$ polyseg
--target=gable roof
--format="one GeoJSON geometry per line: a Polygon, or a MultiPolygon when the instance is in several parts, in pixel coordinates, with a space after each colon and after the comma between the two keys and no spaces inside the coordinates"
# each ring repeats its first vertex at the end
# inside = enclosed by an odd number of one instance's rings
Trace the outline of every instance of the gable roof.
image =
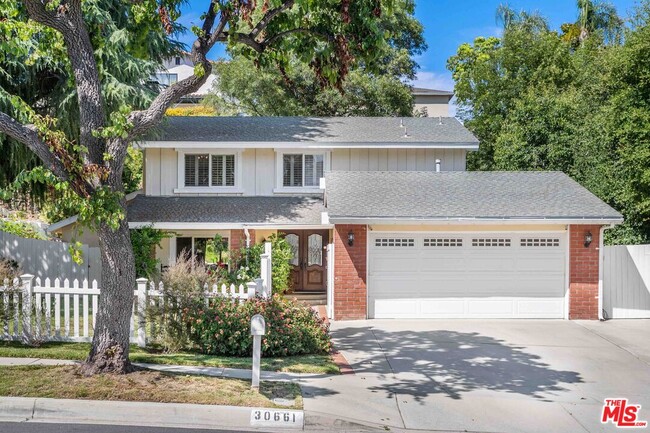
{"type": "Polygon", "coordinates": [[[478,148],[478,139],[456,119],[452,117],[433,118],[342,117],[179,117],[166,117],[154,138],[148,139],[144,146],[160,147],[160,142],[171,142],[175,147],[181,142],[245,143],[302,143],[341,144],[368,143],[385,144],[392,143],[407,146],[417,143],[424,144],[442,144],[463,147],[478,148]]]}
{"type": "Polygon", "coordinates": [[[623,216],[562,172],[376,172],[331,172],[326,174],[326,197],[328,216],[335,223],[369,220],[385,221],[390,220],[455,220],[474,219],[497,220],[602,220],[621,221],[623,216]]]}

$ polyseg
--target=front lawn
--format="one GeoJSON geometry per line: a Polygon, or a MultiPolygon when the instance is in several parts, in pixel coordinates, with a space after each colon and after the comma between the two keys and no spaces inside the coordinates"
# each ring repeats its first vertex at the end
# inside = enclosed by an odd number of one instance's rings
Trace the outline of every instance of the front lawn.
{"type": "MultiPolygon", "coordinates": [[[[131,362],[173,365],[203,366],[247,369],[251,369],[251,358],[212,356],[191,352],[165,353],[155,348],[143,349],[131,344],[130,353],[131,362]]],[[[74,343],[52,342],[44,343],[38,347],[25,346],[18,342],[0,341],[0,357],[16,357],[54,359],[83,360],[87,357],[90,349],[90,343],[74,343]]],[[[261,370],[287,372],[329,374],[339,374],[339,369],[329,355],[301,355],[301,356],[261,358],[261,370]]]]}
{"type": "Polygon", "coordinates": [[[299,385],[289,382],[261,382],[259,393],[250,389],[250,381],[235,379],[173,374],[143,369],[124,375],[105,374],[88,377],[78,374],[76,366],[14,366],[0,368],[0,395],[15,397],[35,397],[69,399],[137,401],[173,403],[183,403],[263,407],[286,407],[302,409],[302,400],[299,385]],[[292,402],[291,406],[278,406],[273,399],[282,399],[292,402]]]}

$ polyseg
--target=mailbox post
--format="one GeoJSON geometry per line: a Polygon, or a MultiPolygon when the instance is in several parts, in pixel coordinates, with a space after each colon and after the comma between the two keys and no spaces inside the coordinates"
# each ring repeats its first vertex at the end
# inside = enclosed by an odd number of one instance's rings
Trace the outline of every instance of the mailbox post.
{"type": "Polygon", "coordinates": [[[263,316],[256,314],[251,319],[251,334],[253,337],[253,348],[252,371],[252,389],[259,390],[260,378],[261,341],[262,337],[265,333],[265,320],[263,316]]]}

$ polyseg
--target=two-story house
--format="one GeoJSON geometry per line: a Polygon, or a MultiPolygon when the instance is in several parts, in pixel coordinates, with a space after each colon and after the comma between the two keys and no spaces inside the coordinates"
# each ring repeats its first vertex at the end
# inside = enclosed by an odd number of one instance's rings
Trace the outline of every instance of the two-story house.
{"type": "MultiPolygon", "coordinates": [[[[217,233],[228,239],[231,250],[281,232],[293,247],[293,286],[296,293],[322,293],[333,319],[404,318],[599,318],[602,238],[604,228],[621,221],[621,215],[564,174],[556,172],[466,172],[466,155],[478,149],[479,142],[457,119],[448,117],[404,118],[168,117],[156,139],[141,143],[145,153],[144,191],[128,202],[128,221],[132,229],[150,225],[175,232],[175,237],[165,240],[157,255],[164,265],[171,264],[184,249],[205,260],[205,243],[217,233]]],[[[62,232],[72,221],[53,227],[62,232]]]]}

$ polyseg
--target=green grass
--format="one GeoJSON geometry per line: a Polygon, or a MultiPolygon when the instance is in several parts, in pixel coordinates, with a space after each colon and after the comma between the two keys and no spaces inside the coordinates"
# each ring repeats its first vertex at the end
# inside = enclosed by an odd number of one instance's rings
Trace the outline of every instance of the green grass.
{"type": "Polygon", "coordinates": [[[136,401],[265,407],[278,407],[273,401],[278,397],[292,402],[290,408],[302,409],[302,398],[299,385],[289,382],[261,382],[259,392],[251,390],[250,381],[245,380],[176,374],[142,369],[123,375],[106,374],[87,377],[80,374],[76,366],[15,366],[11,367],[0,367],[0,396],[103,400],[136,401]]]}
{"type": "MultiPolygon", "coordinates": [[[[172,365],[219,367],[247,369],[251,368],[251,358],[246,358],[219,356],[210,356],[192,352],[164,353],[158,349],[143,349],[131,344],[130,353],[131,362],[172,365]]],[[[84,360],[89,353],[90,343],[51,342],[42,344],[38,347],[25,346],[18,342],[0,341],[0,357],[15,357],[76,360],[84,360]]],[[[262,370],[287,372],[329,374],[339,374],[339,369],[329,355],[302,355],[279,358],[262,358],[261,363],[262,370]]]]}

